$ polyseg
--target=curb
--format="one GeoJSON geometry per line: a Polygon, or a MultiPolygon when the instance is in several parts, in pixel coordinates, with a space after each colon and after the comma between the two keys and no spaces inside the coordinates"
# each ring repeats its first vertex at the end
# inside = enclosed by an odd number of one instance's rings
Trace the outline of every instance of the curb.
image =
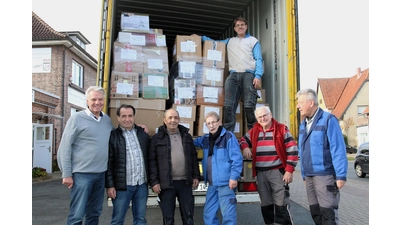
{"type": "Polygon", "coordinates": [[[38,183],[52,181],[57,180],[61,180],[62,178],[61,179],[62,173],[59,171],[57,171],[47,175],[46,177],[42,177],[32,178],[32,183],[38,183]]]}

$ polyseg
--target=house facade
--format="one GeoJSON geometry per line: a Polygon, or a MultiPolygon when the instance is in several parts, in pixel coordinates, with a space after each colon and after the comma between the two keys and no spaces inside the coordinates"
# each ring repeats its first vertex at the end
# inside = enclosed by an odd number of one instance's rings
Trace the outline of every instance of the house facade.
{"type": "Polygon", "coordinates": [[[343,135],[347,136],[348,144],[354,147],[356,147],[369,140],[369,110],[367,115],[366,110],[369,109],[369,69],[362,70],[358,67],[356,74],[349,78],[334,78],[318,79],[318,100],[321,108],[334,114],[339,121],[341,126],[343,135]]]}
{"type": "MultiPolygon", "coordinates": [[[[35,131],[35,127],[44,127],[38,125],[48,125],[49,129],[44,129],[44,131],[36,131],[42,135],[36,139],[51,139],[51,148],[52,158],[56,159],[57,150],[67,121],[73,113],[83,110],[87,107],[86,104],[85,91],[89,86],[96,85],[97,73],[97,60],[93,57],[85,50],[85,46],[90,43],[79,31],[61,32],[56,31],[40,18],[39,16],[32,12],[32,116],[33,134],[35,131]]],[[[31,150],[34,152],[34,143],[31,150]]]]}

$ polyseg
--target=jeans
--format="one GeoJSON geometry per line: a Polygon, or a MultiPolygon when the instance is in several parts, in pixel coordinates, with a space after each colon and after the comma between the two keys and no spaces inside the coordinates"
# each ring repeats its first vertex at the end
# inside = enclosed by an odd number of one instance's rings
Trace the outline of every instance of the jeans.
{"type": "Polygon", "coordinates": [[[82,224],[84,218],[86,225],[97,225],[99,222],[99,217],[101,214],[104,200],[105,192],[105,172],[100,173],[74,173],[72,177],[74,182],[71,191],[70,196],[71,200],[70,205],[70,212],[68,218],[67,225],[82,224]]]}
{"type": "Polygon", "coordinates": [[[146,210],[148,195],[148,187],[146,183],[142,183],[144,184],[132,186],[128,185],[126,190],[116,190],[116,198],[112,199],[113,207],[113,213],[111,223],[111,225],[123,225],[126,213],[129,207],[130,201],[132,201],[132,214],[134,221],[134,225],[147,225],[146,216],[146,210]]]}
{"type": "Polygon", "coordinates": [[[237,211],[236,213],[237,200],[235,194],[235,189],[230,190],[229,185],[224,186],[208,186],[208,189],[206,193],[206,201],[204,207],[203,215],[204,223],[208,225],[220,225],[217,215],[218,210],[220,209],[222,217],[222,225],[233,225],[237,224],[237,211]]]}
{"type": "Polygon", "coordinates": [[[253,84],[253,80],[255,76],[253,73],[246,72],[244,73],[235,73],[230,74],[227,78],[224,85],[225,92],[224,101],[224,117],[223,126],[229,131],[234,132],[236,120],[236,111],[238,104],[239,98],[241,98],[243,103],[245,114],[246,116],[248,129],[251,129],[256,122],[256,119],[254,113],[257,101],[257,91],[253,84]]]}

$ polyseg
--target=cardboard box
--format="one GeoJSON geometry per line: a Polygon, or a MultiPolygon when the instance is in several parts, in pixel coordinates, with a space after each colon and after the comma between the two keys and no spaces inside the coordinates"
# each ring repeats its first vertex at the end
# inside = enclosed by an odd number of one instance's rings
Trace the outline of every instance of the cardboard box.
{"type": "MultiPolygon", "coordinates": [[[[149,135],[154,135],[159,126],[161,126],[164,124],[163,119],[163,114],[164,112],[160,110],[136,109],[135,122],[135,124],[142,124],[146,126],[149,131],[149,135]]],[[[114,127],[118,127],[118,122],[116,114],[117,108],[109,108],[109,115],[111,119],[112,123],[114,127]]]]}
{"type": "Polygon", "coordinates": [[[135,99],[122,99],[112,98],[114,99],[110,99],[109,106],[109,108],[119,108],[122,104],[126,104],[131,105],[136,109],[145,109],[160,110],[164,111],[166,108],[166,100],[162,99],[145,99],[141,98],[135,99]]]}
{"type": "Polygon", "coordinates": [[[141,97],[146,99],[169,99],[168,78],[168,74],[162,73],[151,73],[147,74],[143,74],[142,77],[142,83],[141,81],[142,86],[141,97]]]}
{"type": "Polygon", "coordinates": [[[174,79],[174,104],[181,105],[195,105],[196,103],[196,83],[195,79],[181,79],[177,78],[179,79],[174,79]]]}
{"type": "Polygon", "coordinates": [[[190,79],[197,79],[202,77],[203,69],[203,64],[195,61],[183,60],[182,60],[178,62],[178,74],[179,78],[190,79]]]}
{"type": "Polygon", "coordinates": [[[197,106],[195,105],[179,105],[173,104],[172,108],[176,109],[178,112],[181,120],[188,121],[192,121],[192,122],[196,120],[196,114],[197,106]]]}
{"type": "Polygon", "coordinates": [[[203,44],[203,65],[207,67],[217,68],[222,69],[224,70],[226,58],[225,60],[226,50],[226,45],[224,42],[212,41],[205,41],[201,44],[203,44]]]}
{"type": "Polygon", "coordinates": [[[236,114],[236,120],[235,124],[234,133],[237,139],[241,138],[243,135],[243,124],[244,126],[243,119],[243,115],[241,114],[236,114]]]}
{"type": "Polygon", "coordinates": [[[222,87],[207,86],[201,85],[197,85],[196,92],[196,104],[199,105],[212,105],[223,106],[224,104],[224,88],[222,87]]]}
{"type": "Polygon", "coordinates": [[[207,133],[209,133],[208,127],[206,125],[205,121],[205,116],[208,112],[213,111],[217,113],[220,117],[221,120],[223,120],[223,107],[221,106],[215,106],[203,105],[199,105],[201,106],[197,106],[197,118],[195,126],[195,135],[197,136],[201,136],[207,133]]]}
{"type": "Polygon", "coordinates": [[[188,128],[189,128],[189,135],[190,133],[193,137],[194,131],[194,121],[183,120],[181,119],[179,123],[180,124],[188,128]]]}
{"type": "Polygon", "coordinates": [[[202,78],[200,84],[208,86],[218,86],[223,87],[224,83],[224,70],[222,69],[213,68],[209,67],[203,67],[203,75],[200,77],[202,78]]]}
{"type": "Polygon", "coordinates": [[[133,72],[142,73],[143,71],[143,55],[142,46],[137,46],[119,42],[114,42],[113,49],[113,69],[114,71],[123,72],[133,72]]]}
{"type": "Polygon", "coordinates": [[[149,28],[150,30],[149,23],[150,25],[149,19],[149,15],[145,14],[132,13],[126,12],[122,12],[121,15],[121,22],[120,26],[121,30],[126,31],[142,32],[149,33],[149,28]]]}
{"type": "Polygon", "coordinates": [[[260,89],[262,90],[257,90],[257,93],[259,97],[257,99],[257,103],[266,103],[266,98],[265,100],[266,96],[265,89],[260,89]]]}
{"type": "Polygon", "coordinates": [[[177,35],[175,39],[175,41],[173,51],[173,57],[175,61],[186,60],[190,60],[198,62],[202,62],[202,47],[201,36],[191,36],[177,35]]]}
{"type": "Polygon", "coordinates": [[[153,33],[142,33],[132,32],[120,31],[118,34],[117,42],[133,45],[140,46],[161,46],[166,47],[166,39],[165,35],[161,34],[153,33]]]}
{"type": "Polygon", "coordinates": [[[137,99],[139,96],[139,74],[137,73],[120,72],[112,71],[111,76],[111,81],[110,98],[118,98],[133,99],[137,99]]]}
{"type": "Polygon", "coordinates": [[[143,53],[144,69],[144,73],[164,73],[168,74],[169,72],[168,55],[168,51],[167,47],[146,46],[142,48],[143,53]]]}

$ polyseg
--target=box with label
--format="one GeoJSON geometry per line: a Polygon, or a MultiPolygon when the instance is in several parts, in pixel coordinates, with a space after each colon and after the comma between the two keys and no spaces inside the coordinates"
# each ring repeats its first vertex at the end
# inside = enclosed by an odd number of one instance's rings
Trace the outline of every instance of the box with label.
{"type": "Polygon", "coordinates": [[[121,72],[112,71],[111,76],[111,81],[110,98],[118,98],[133,99],[137,99],[139,96],[139,74],[137,73],[121,72]]]}
{"type": "Polygon", "coordinates": [[[149,15],[145,14],[132,13],[128,12],[122,12],[121,15],[121,22],[120,26],[121,30],[126,31],[142,32],[149,33],[150,28],[149,24],[149,15]]]}
{"type": "Polygon", "coordinates": [[[143,74],[142,77],[141,88],[142,88],[141,92],[142,98],[153,99],[169,99],[168,82],[168,74],[162,73],[151,73],[147,74],[143,74]]]}
{"type": "Polygon", "coordinates": [[[172,108],[176,109],[178,112],[181,120],[190,121],[195,121],[196,119],[196,105],[179,105],[173,104],[172,108]]]}
{"type": "Polygon", "coordinates": [[[116,99],[112,98],[114,99],[110,99],[109,106],[109,108],[118,108],[123,104],[131,105],[136,109],[147,109],[160,110],[164,111],[166,107],[166,100],[164,99],[145,99],[141,98],[135,99],[116,99]]]}
{"type": "Polygon", "coordinates": [[[217,113],[220,117],[221,121],[223,121],[223,107],[221,106],[215,106],[203,105],[199,105],[201,106],[197,106],[197,118],[195,126],[195,135],[197,136],[201,136],[207,133],[209,133],[208,127],[206,125],[205,120],[205,116],[208,112],[213,111],[217,113]]]}
{"type": "Polygon", "coordinates": [[[145,46],[144,46],[142,50],[143,50],[144,72],[142,73],[169,73],[168,55],[168,51],[167,47],[145,46]]]}
{"type": "Polygon", "coordinates": [[[188,128],[189,130],[189,134],[193,136],[194,132],[194,121],[187,120],[181,119],[179,123],[180,124],[188,128]]]}
{"type": "Polygon", "coordinates": [[[196,80],[194,79],[184,79],[176,78],[178,79],[174,79],[174,104],[181,105],[195,105],[196,103],[196,80]]]}
{"type": "Polygon", "coordinates": [[[175,61],[186,60],[190,60],[198,62],[202,62],[202,47],[201,36],[191,36],[177,35],[175,39],[175,41],[173,49],[173,57],[175,61]]]}
{"type": "Polygon", "coordinates": [[[197,85],[196,92],[196,104],[199,105],[214,105],[223,106],[224,104],[224,88],[222,87],[211,86],[197,85]]]}
{"type": "Polygon", "coordinates": [[[137,46],[119,42],[114,42],[113,49],[113,69],[114,71],[123,72],[133,72],[142,73],[143,71],[143,55],[142,46],[137,46]]]}
{"type": "Polygon", "coordinates": [[[124,43],[132,45],[141,46],[161,46],[166,47],[166,39],[165,35],[161,34],[153,33],[142,33],[132,32],[120,31],[118,34],[117,42],[124,43]]]}
{"type": "Polygon", "coordinates": [[[234,133],[237,139],[241,138],[243,135],[243,124],[244,126],[243,119],[243,114],[236,114],[236,120],[235,124],[234,133]]]}
{"type": "MultiPolygon", "coordinates": [[[[161,110],[138,109],[137,109],[136,111],[135,120],[135,124],[140,125],[138,124],[145,125],[149,131],[149,135],[151,136],[155,134],[158,127],[163,125],[163,113],[165,113],[161,110]]],[[[117,108],[109,108],[109,115],[111,119],[112,123],[114,127],[118,127],[118,122],[116,114],[117,108]]]]}
{"type": "Polygon", "coordinates": [[[214,41],[208,40],[210,41],[205,41],[201,44],[203,44],[203,65],[209,67],[224,69],[225,65],[226,44],[224,42],[214,41]]]}
{"type": "Polygon", "coordinates": [[[202,85],[211,86],[218,86],[223,87],[224,83],[223,77],[224,75],[224,70],[222,69],[207,67],[204,66],[203,69],[203,74],[201,77],[201,83],[202,85]]]}
{"type": "Polygon", "coordinates": [[[265,89],[260,89],[262,90],[257,90],[257,96],[258,94],[257,103],[266,103],[266,98],[265,100],[266,96],[265,89]]]}
{"type": "Polygon", "coordinates": [[[184,60],[182,60],[178,62],[178,76],[181,78],[189,79],[196,78],[194,79],[200,78],[202,77],[202,73],[203,69],[202,63],[201,63],[194,61],[184,60]]]}

